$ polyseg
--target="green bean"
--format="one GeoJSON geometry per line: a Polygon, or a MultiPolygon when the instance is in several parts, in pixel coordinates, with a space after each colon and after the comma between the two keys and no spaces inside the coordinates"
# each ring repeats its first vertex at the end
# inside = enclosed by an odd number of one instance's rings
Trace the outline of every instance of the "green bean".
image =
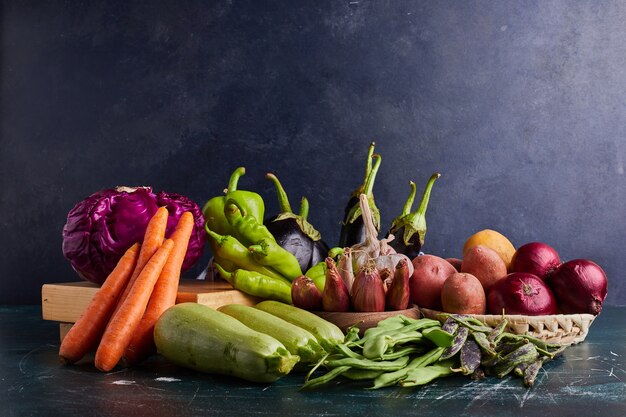
{"type": "Polygon", "coordinates": [[[411,354],[418,353],[424,353],[424,347],[420,346],[404,346],[390,353],[386,353],[382,356],[382,360],[391,360],[396,359],[403,356],[407,356],[411,354]]]}
{"type": "Polygon", "coordinates": [[[419,357],[412,359],[407,366],[394,372],[386,372],[377,377],[374,381],[374,385],[367,389],[376,389],[393,385],[405,378],[410,370],[428,365],[437,361],[445,349],[438,347],[419,357]]]}
{"type": "Polygon", "coordinates": [[[504,319],[502,319],[498,325],[494,328],[492,332],[490,332],[488,336],[488,340],[493,343],[495,343],[496,339],[503,333],[506,328],[508,324],[508,320],[504,319]]]}
{"type": "Polygon", "coordinates": [[[447,315],[445,316],[451,318],[457,322],[462,326],[467,328],[472,331],[477,332],[487,333],[487,334],[491,333],[493,329],[484,325],[484,324],[476,319],[457,315],[447,315]]]}
{"type": "Polygon", "coordinates": [[[326,360],[325,365],[332,368],[347,366],[358,369],[389,371],[394,371],[403,368],[409,363],[409,356],[404,356],[392,361],[375,361],[367,359],[361,359],[347,358],[335,360],[326,360]]]}
{"type": "Polygon", "coordinates": [[[451,334],[455,334],[456,333],[459,326],[459,324],[451,318],[449,316],[445,321],[441,327],[441,329],[451,334]]]}
{"type": "Polygon", "coordinates": [[[447,348],[442,355],[442,359],[447,359],[451,358],[459,352],[464,344],[470,331],[465,327],[460,327],[457,331],[456,335],[451,346],[447,348]]]}
{"type": "Polygon", "coordinates": [[[346,357],[348,357],[356,359],[363,359],[366,358],[362,355],[353,351],[349,348],[347,344],[338,344],[336,347],[338,352],[346,357]]]}
{"type": "Polygon", "coordinates": [[[437,327],[431,327],[422,331],[422,335],[426,338],[432,342],[437,346],[446,348],[452,346],[455,336],[437,327]]]}
{"type": "Polygon", "coordinates": [[[454,370],[460,372],[461,372],[465,375],[470,375],[480,366],[481,354],[480,349],[477,343],[472,339],[467,339],[465,343],[461,349],[460,357],[461,367],[454,370]]]}
{"type": "Polygon", "coordinates": [[[454,364],[450,360],[448,361],[440,362],[436,364],[411,370],[407,375],[399,384],[403,387],[412,387],[426,384],[439,377],[447,376],[453,374],[451,367],[454,364]]]}
{"type": "Polygon", "coordinates": [[[483,333],[473,333],[472,335],[474,339],[481,349],[483,353],[489,357],[497,356],[497,352],[493,349],[492,345],[487,336],[483,333]]]}
{"type": "Polygon", "coordinates": [[[350,369],[341,375],[352,380],[372,380],[381,375],[384,371],[353,368],[350,369]]]}
{"type": "Polygon", "coordinates": [[[342,367],[337,367],[333,369],[325,374],[319,377],[312,379],[308,380],[300,389],[308,389],[317,387],[325,384],[351,369],[351,366],[340,366],[342,367]]]}
{"type": "Polygon", "coordinates": [[[497,377],[502,378],[512,371],[513,371],[516,366],[522,363],[534,361],[540,356],[534,344],[530,343],[526,343],[519,348],[505,356],[493,369],[493,371],[497,377]]]}
{"type": "Polygon", "coordinates": [[[543,364],[543,360],[540,358],[529,364],[524,370],[523,379],[525,386],[529,387],[533,386],[536,377],[543,364]]]}

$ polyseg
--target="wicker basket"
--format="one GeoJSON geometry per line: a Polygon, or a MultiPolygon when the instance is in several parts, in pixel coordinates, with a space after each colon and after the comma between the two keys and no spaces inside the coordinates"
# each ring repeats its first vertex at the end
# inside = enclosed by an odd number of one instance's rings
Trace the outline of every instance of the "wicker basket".
{"type": "Polygon", "coordinates": [[[377,325],[379,321],[383,320],[387,318],[401,314],[407,317],[416,319],[420,317],[420,311],[416,306],[405,310],[379,312],[375,313],[345,312],[313,312],[313,313],[326,320],[338,326],[344,332],[353,325],[359,328],[362,335],[366,330],[377,325]]]}
{"type": "MultiPolygon", "coordinates": [[[[525,334],[536,337],[551,343],[557,343],[565,345],[569,345],[578,343],[584,340],[595,317],[594,315],[588,314],[570,314],[566,315],[561,314],[557,315],[528,316],[522,315],[468,315],[492,327],[497,325],[505,317],[508,322],[507,331],[516,334],[524,335],[525,334]]],[[[419,308],[422,316],[443,321],[442,312],[423,308],[419,308]]]]}

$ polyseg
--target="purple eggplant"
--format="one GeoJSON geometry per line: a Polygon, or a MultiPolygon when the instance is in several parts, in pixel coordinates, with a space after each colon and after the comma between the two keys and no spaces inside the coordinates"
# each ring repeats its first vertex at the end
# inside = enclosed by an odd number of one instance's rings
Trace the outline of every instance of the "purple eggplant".
{"type": "Polygon", "coordinates": [[[324,261],[328,255],[329,247],[321,238],[320,234],[307,220],[309,208],[308,200],[303,196],[300,209],[300,215],[293,213],[286,193],[278,179],[274,174],[269,173],[265,176],[274,183],[278,196],[279,204],[281,213],[266,220],[265,219],[264,224],[280,246],[294,255],[298,261],[301,271],[306,271],[318,263],[324,261]]]}
{"type": "Polygon", "coordinates": [[[416,187],[414,182],[410,181],[411,192],[404,206],[402,213],[393,220],[391,227],[387,234],[387,238],[391,233],[396,237],[388,244],[392,247],[399,253],[403,254],[412,259],[418,256],[424,243],[427,228],[425,216],[434,182],[440,177],[440,173],[434,173],[430,178],[425,189],[421,202],[418,208],[415,212],[410,212],[412,207],[416,192],[416,187]]]}
{"type": "Polygon", "coordinates": [[[364,193],[367,196],[369,205],[372,212],[373,221],[377,231],[380,231],[380,216],[379,209],[376,207],[373,194],[373,188],[377,173],[379,169],[381,161],[381,156],[374,153],[375,142],[371,142],[367,157],[366,172],[364,181],[352,194],[345,208],[340,234],[339,243],[340,248],[349,247],[364,241],[366,236],[364,223],[360,206],[360,201],[359,196],[364,193]]]}

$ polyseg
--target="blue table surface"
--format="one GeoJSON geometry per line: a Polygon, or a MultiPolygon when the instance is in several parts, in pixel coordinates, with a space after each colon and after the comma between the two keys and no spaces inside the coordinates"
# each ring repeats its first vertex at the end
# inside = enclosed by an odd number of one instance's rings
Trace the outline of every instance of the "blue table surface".
{"type": "Polygon", "coordinates": [[[298,391],[305,376],[301,373],[293,373],[272,384],[256,384],[228,377],[203,374],[173,366],[157,355],[131,369],[116,369],[109,373],[100,373],[86,360],[74,366],[64,367],[58,362],[59,330],[57,323],[42,321],[40,306],[5,306],[0,308],[0,407],[2,416],[185,416],[189,415],[208,416],[280,415],[313,416],[359,415],[420,416],[530,416],[539,415],[576,416],[626,416],[626,307],[607,307],[593,323],[587,339],[582,343],[569,347],[561,357],[545,365],[532,389],[525,388],[517,377],[498,379],[493,376],[478,382],[459,375],[437,380],[429,385],[415,389],[393,387],[374,391],[364,390],[365,385],[343,381],[312,392],[298,391]]]}

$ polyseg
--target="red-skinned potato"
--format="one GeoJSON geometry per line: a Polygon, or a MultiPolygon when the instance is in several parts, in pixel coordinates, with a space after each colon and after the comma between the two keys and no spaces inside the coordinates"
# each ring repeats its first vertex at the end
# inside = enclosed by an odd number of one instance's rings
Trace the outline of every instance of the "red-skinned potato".
{"type": "Polygon", "coordinates": [[[505,278],[507,274],[507,268],[505,263],[496,251],[485,246],[479,245],[468,249],[464,256],[461,268],[461,272],[470,274],[476,277],[482,285],[486,294],[492,286],[499,280],[505,278]]]}
{"type": "Polygon", "coordinates": [[[456,272],[461,272],[462,260],[463,259],[455,258],[446,258],[446,262],[447,261],[458,271],[456,272]]]}
{"type": "Polygon", "coordinates": [[[485,314],[486,308],[486,295],[481,283],[475,276],[467,273],[456,273],[449,276],[444,283],[441,292],[441,301],[444,312],[459,314],[485,314]]]}
{"type": "Polygon", "coordinates": [[[445,281],[448,277],[456,272],[455,268],[445,259],[431,255],[422,255],[413,259],[414,272],[411,277],[410,282],[411,301],[420,307],[438,310],[441,310],[441,289],[445,281]]]}

